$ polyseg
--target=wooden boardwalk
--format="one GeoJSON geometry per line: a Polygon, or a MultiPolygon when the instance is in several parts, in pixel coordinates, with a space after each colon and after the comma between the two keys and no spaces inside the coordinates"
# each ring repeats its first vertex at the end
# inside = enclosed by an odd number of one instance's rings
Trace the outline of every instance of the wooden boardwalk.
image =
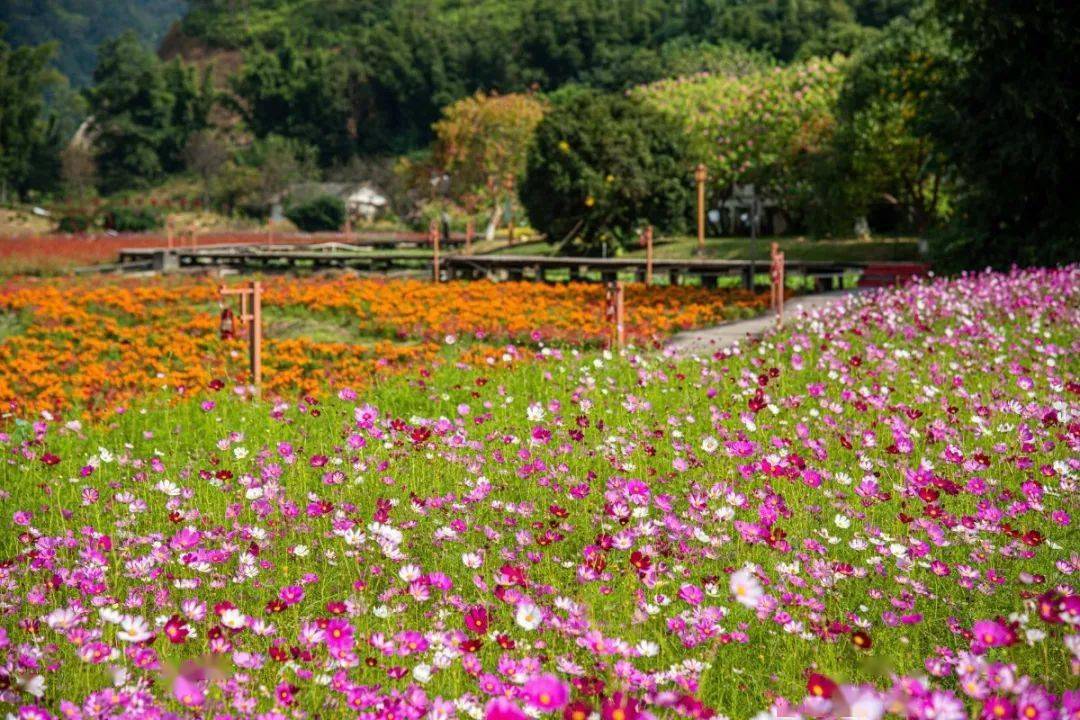
{"type": "MultiPolygon", "coordinates": [[[[376,273],[395,271],[432,271],[433,255],[427,248],[383,250],[376,246],[331,242],[316,244],[286,245],[217,245],[188,248],[137,248],[121,250],[118,268],[149,268],[165,272],[186,269],[225,267],[237,270],[266,272],[347,268],[376,273]]],[[[474,255],[457,253],[441,256],[439,268],[440,280],[469,279],[556,281],[609,281],[618,279],[643,281],[646,276],[646,259],[634,257],[601,258],[578,256],[559,256],[474,255]]],[[[717,287],[722,278],[737,278],[737,283],[746,288],[768,283],[769,261],[695,258],[657,258],[652,261],[652,276],[676,285],[694,277],[703,287],[717,287]]],[[[818,290],[842,289],[844,277],[865,271],[871,264],[855,262],[795,261],[786,262],[786,274],[810,278],[818,290]]],[[[887,263],[873,263],[874,273],[882,273],[887,263]]],[[[898,275],[907,274],[909,263],[897,266],[898,275]]]]}

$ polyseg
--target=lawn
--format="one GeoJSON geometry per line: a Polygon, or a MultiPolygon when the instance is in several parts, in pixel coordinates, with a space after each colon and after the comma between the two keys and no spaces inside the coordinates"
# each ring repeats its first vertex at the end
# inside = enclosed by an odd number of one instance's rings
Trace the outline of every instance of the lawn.
{"type": "Polygon", "coordinates": [[[936,281],[847,299],[753,345],[707,357],[679,357],[645,346],[615,354],[554,340],[522,348],[520,363],[468,366],[432,361],[407,375],[365,388],[344,387],[251,403],[218,377],[191,388],[187,401],[156,393],[93,421],[70,414],[12,418],[0,438],[0,516],[8,523],[0,535],[0,703],[19,717],[238,717],[487,718],[565,717],[569,720],[777,716],[948,719],[977,716],[1042,720],[1076,717],[1080,616],[1078,506],[1080,267],[936,281]]]}
{"type": "MultiPolygon", "coordinates": [[[[776,242],[789,260],[848,262],[921,261],[918,242],[915,238],[881,238],[865,240],[848,239],[840,240],[816,240],[799,237],[763,238],[752,240],[748,238],[706,238],[704,255],[699,256],[696,237],[675,236],[656,239],[654,247],[655,258],[679,258],[700,257],[735,260],[769,260],[771,242],[776,242]]],[[[544,242],[528,242],[505,247],[500,246],[496,252],[500,254],[531,255],[549,255],[554,247],[544,242]]],[[[644,257],[646,251],[641,247],[632,247],[623,254],[633,257],[644,257]]],[[[485,252],[485,245],[477,248],[478,252],[485,252]]]]}

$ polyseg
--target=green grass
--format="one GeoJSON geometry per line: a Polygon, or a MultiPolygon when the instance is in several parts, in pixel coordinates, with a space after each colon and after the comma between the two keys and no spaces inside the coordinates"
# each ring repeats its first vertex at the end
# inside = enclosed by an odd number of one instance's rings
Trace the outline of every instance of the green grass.
{"type": "MultiPolygon", "coordinates": [[[[769,260],[771,242],[776,242],[789,260],[849,262],[904,261],[917,261],[921,259],[917,240],[912,238],[883,238],[868,240],[815,240],[803,238],[763,238],[755,240],[748,238],[706,238],[705,253],[699,256],[696,236],[657,237],[654,247],[655,258],[681,258],[700,257],[736,260],[769,260]]],[[[500,249],[497,254],[522,255],[552,255],[555,247],[543,242],[531,242],[500,249]]],[[[631,257],[645,257],[645,248],[631,247],[623,255],[631,257]]]]}

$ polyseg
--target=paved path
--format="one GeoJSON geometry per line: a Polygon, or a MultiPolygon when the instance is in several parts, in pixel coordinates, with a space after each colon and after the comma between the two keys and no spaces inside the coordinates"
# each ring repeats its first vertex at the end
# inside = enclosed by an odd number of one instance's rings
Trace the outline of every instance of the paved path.
{"type": "MultiPolygon", "coordinates": [[[[718,350],[738,344],[763,334],[775,325],[775,316],[770,313],[753,319],[738,321],[717,326],[678,333],[668,342],[668,347],[686,354],[706,352],[710,354],[718,350]]],[[[804,310],[810,311],[824,306],[861,291],[855,289],[799,296],[789,299],[785,304],[785,320],[796,317],[804,310]]]]}

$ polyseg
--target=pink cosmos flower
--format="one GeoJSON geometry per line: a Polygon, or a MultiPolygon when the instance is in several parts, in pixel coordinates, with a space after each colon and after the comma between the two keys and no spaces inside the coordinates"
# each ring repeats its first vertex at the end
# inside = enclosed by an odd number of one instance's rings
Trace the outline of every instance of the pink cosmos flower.
{"type": "Polygon", "coordinates": [[[511,701],[502,697],[498,697],[491,700],[487,705],[485,709],[485,720],[529,720],[527,715],[515,704],[511,701]]]}
{"type": "Polygon", "coordinates": [[[534,707],[544,712],[552,712],[565,706],[569,699],[569,691],[565,684],[555,676],[550,674],[535,676],[526,682],[523,689],[523,695],[527,702],[534,707]]]}

